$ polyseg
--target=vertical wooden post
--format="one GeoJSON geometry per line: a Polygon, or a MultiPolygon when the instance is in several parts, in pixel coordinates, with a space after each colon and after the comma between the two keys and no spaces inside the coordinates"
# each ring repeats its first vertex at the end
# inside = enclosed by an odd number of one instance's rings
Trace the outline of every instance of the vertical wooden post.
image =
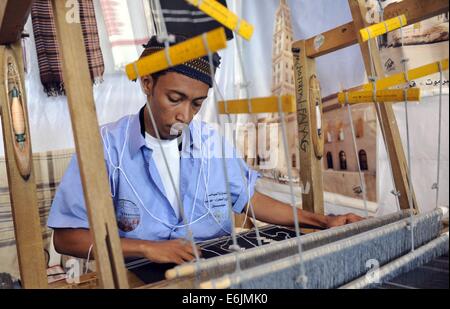
{"type": "Polygon", "coordinates": [[[293,50],[295,78],[298,130],[300,161],[300,179],[303,190],[302,195],[302,209],[320,214],[324,214],[323,191],[323,185],[321,155],[316,152],[314,142],[314,121],[311,106],[316,106],[310,90],[314,86],[316,73],[315,60],[306,56],[306,46],[305,41],[298,41],[293,44],[292,52],[293,50]]]}
{"type": "MultiPolygon", "coordinates": [[[[401,209],[409,209],[409,201],[411,196],[413,202],[413,206],[416,211],[419,210],[414,192],[409,183],[408,166],[402,144],[400,135],[392,105],[392,103],[381,103],[380,106],[380,111],[377,110],[378,119],[382,125],[381,129],[383,133],[384,140],[391,163],[391,166],[394,178],[395,186],[399,193],[399,203],[401,209]]],[[[380,78],[385,77],[383,67],[378,49],[372,44],[369,45],[367,42],[362,42],[359,30],[370,25],[365,18],[367,11],[363,1],[357,0],[348,0],[354,23],[354,27],[364,61],[366,71],[368,76],[374,75],[380,78]],[[372,72],[370,61],[369,47],[372,55],[374,72],[372,72]]]]}
{"type": "Polygon", "coordinates": [[[6,165],[15,235],[18,259],[22,285],[25,288],[47,288],[47,278],[41,226],[38,207],[34,174],[32,162],[32,154],[26,97],[24,85],[22,49],[20,41],[11,46],[0,46],[0,108],[6,161],[6,165]],[[13,123],[12,99],[10,79],[14,79],[14,86],[20,96],[20,105],[16,105],[14,111],[17,112],[19,107],[23,116],[16,117],[13,123]],[[17,135],[17,125],[22,126],[24,135],[17,135]]]}
{"type": "Polygon", "coordinates": [[[62,69],[71,117],[78,161],[87,211],[89,218],[90,228],[94,238],[94,250],[98,276],[101,286],[105,288],[128,288],[128,284],[114,210],[109,185],[94,101],[92,85],[80,24],[73,21],[66,20],[67,13],[64,0],[52,0],[58,38],[62,62],[62,69]]]}

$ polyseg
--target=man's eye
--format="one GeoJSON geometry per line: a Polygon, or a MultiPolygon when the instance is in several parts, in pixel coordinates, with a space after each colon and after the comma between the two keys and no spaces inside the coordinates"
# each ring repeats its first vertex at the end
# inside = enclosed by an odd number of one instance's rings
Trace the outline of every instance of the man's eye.
{"type": "Polygon", "coordinates": [[[194,107],[199,108],[202,106],[203,101],[197,101],[199,102],[194,101],[193,103],[194,107]]]}
{"type": "Polygon", "coordinates": [[[170,102],[175,103],[177,103],[181,101],[181,99],[179,98],[174,98],[169,96],[168,98],[170,102]]]}

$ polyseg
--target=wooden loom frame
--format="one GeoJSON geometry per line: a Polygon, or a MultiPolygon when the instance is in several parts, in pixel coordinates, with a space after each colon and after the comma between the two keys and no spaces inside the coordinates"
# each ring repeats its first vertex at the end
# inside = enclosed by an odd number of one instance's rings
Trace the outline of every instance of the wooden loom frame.
{"type": "MultiPolygon", "coordinates": [[[[52,0],[63,63],[63,74],[65,78],[69,104],[87,209],[94,236],[94,249],[97,265],[97,277],[104,288],[124,288],[128,286],[114,215],[107,182],[106,169],[102,163],[102,151],[86,56],[84,51],[80,24],[68,24],[65,19],[66,9],[62,1],[52,0]],[[81,57],[75,56],[74,51],[81,51],[81,57]]],[[[310,108],[317,98],[317,93],[299,90],[309,88],[310,81],[315,82],[315,58],[346,47],[359,43],[364,57],[366,71],[370,74],[367,43],[359,42],[358,29],[366,27],[367,23],[363,20],[364,10],[360,0],[348,0],[354,21],[321,34],[325,40],[317,50],[314,41],[316,37],[294,43],[296,66],[303,69],[296,72],[298,112],[304,112],[307,147],[303,154],[304,164],[301,178],[303,183],[310,183],[313,190],[303,196],[303,208],[318,213],[323,213],[323,195],[320,147],[311,147],[311,141],[315,138],[311,133],[312,117],[310,108]]],[[[42,241],[37,235],[41,235],[37,206],[36,189],[32,167],[28,180],[20,177],[13,150],[12,132],[7,122],[11,120],[5,112],[9,107],[4,104],[1,110],[7,160],[7,167],[22,282],[25,288],[47,288],[42,241]]],[[[20,55],[20,34],[31,9],[32,0],[22,1],[19,5],[12,0],[5,0],[0,5],[0,61],[4,61],[4,51],[10,47],[2,46],[12,44],[20,70],[21,80],[23,85],[23,64],[20,55]]],[[[409,191],[407,180],[405,159],[397,126],[390,123],[395,120],[391,105],[383,104],[382,116],[385,127],[389,154],[393,160],[393,169],[396,186],[400,190],[401,209],[407,208],[409,191]]],[[[405,13],[410,24],[448,11],[448,2],[444,0],[404,0],[403,2],[389,5],[384,12],[385,19],[405,13]]],[[[378,76],[382,78],[382,70],[377,51],[372,51],[375,62],[375,70],[378,76]]],[[[0,99],[4,102],[8,102],[7,93],[0,85],[0,99]]],[[[26,100],[22,101],[25,112],[26,100]]],[[[27,137],[30,131],[27,124],[27,137]]],[[[418,207],[414,198],[414,207],[418,207]]]]}
{"type": "MultiPolygon", "coordinates": [[[[92,86],[80,24],[67,22],[65,2],[61,0],[52,0],[52,5],[61,55],[63,73],[70,112],[85,201],[94,242],[93,246],[97,268],[97,278],[101,287],[108,288],[129,288],[111,196],[110,198],[107,171],[103,161],[103,153],[93,95],[92,86]]],[[[20,164],[14,149],[13,132],[11,123],[8,89],[1,84],[0,89],[0,98],[2,102],[2,117],[9,184],[22,283],[25,288],[47,288],[47,282],[43,246],[38,212],[35,181],[32,167],[27,178],[22,177],[19,170],[20,164]]],[[[23,1],[19,4],[14,0],[1,1],[0,8],[0,61],[4,64],[11,45],[20,71],[21,84],[24,85],[20,38],[22,30],[31,10],[32,0],[23,1]]],[[[30,136],[26,109],[25,91],[23,91],[22,101],[26,126],[26,133],[28,144],[30,136]]],[[[31,146],[28,145],[28,164],[32,165],[31,158],[31,146]]]]}
{"type": "MultiPolygon", "coordinates": [[[[371,52],[373,57],[375,72],[371,72],[368,41],[363,43],[358,31],[370,25],[364,19],[366,12],[363,1],[359,0],[348,0],[353,19],[353,21],[305,40],[298,41],[293,44],[294,64],[296,87],[297,110],[299,138],[300,161],[302,165],[300,169],[300,179],[303,184],[310,184],[311,191],[302,193],[303,209],[317,213],[324,214],[322,168],[321,157],[315,153],[314,146],[317,147],[312,128],[315,124],[315,119],[312,114],[312,107],[314,103],[309,91],[311,78],[316,76],[315,65],[315,58],[319,57],[355,44],[359,44],[363,58],[367,75],[373,75],[379,78],[385,77],[378,50],[372,47],[371,52]]],[[[413,191],[410,187],[408,181],[408,170],[405,155],[391,102],[380,104],[380,111],[377,115],[384,131],[385,143],[391,162],[395,185],[399,193],[399,202],[401,209],[408,209],[410,197],[413,202],[413,208],[418,212],[418,205],[413,191]]],[[[448,0],[431,0],[427,1],[415,0],[403,0],[402,2],[391,4],[384,9],[384,20],[405,14],[409,25],[449,11],[448,0]]]]}

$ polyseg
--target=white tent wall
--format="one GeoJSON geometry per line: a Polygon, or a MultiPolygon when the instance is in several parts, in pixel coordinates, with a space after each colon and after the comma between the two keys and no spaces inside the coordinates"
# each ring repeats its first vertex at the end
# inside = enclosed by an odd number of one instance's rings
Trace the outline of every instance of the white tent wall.
{"type": "MultiPolygon", "coordinates": [[[[412,181],[420,211],[424,212],[433,210],[435,206],[436,195],[436,191],[432,189],[432,185],[436,182],[437,172],[437,157],[438,121],[439,101],[437,96],[429,96],[423,98],[419,104],[409,104],[408,110],[408,114],[410,129],[410,140],[412,167],[412,181]]],[[[442,134],[440,172],[440,177],[439,206],[449,206],[449,142],[449,129],[449,95],[443,95],[442,134]]],[[[393,195],[389,193],[393,188],[388,162],[383,140],[379,137],[378,142],[378,172],[381,178],[378,180],[379,198],[379,215],[396,211],[396,204],[393,195]]],[[[402,140],[405,151],[407,154],[406,133],[406,118],[405,109],[403,104],[396,104],[394,109],[402,140]]]]}
{"type": "MultiPolygon", "coordinates": [[[[28,68],[29,72],[26,76],[26,83],[33,152],[41,152],[74,147],[69,113],[65,97],[47,97],[40,82],[32,29],[30,20],[25,28],[31,37],[27,41],[28,68]]],[[[250,42],[243,41],[242,51],[244,68],[251,83],[250,90],[251,96],[270,96],[272,55],[272,42],[275,12],[279,4],[279,0],[228,0],[228,6],[255,26],[255,34],[250,42]]],[[[434,191],[430,193],[429,189],[434,181],[436,168],[437,131],[437,96],[424,99],[423,104],[412,107],[410,116],[413,158],[413,178],[419,203],[427,211],[434,203],[434,191]]],[[[116,72],[109,43],[99,7],[99,0],[94,0],[96,10],[102,49],[105,59],[106,71],[104,82],[93,87],[97,113],[100,124],[108,123],[130,113],[135,113],[144,103],[145,98],[141,91],[138,83],[130,82],[123,72],[116,72]]],[[[292,13],[295,39],[305,39],[350,21],[351,17],[347,0],[288,0],[292,13]]],[[[317,59],[317,69],[321,83],[323,96],[336,92],[342,87],[349,88],[363,83],[366,79],[362,58],[358,46],[353,46],[317,59]]],[[[227,49],[221,52],[222,63],[216,78],[221,91],[227,99],[239,97],[243,97],[246,93],[237,87],[242,80],[242,72],[236,57],[236,46],[233,40],[227,49]]],[[[392,188],[390,184],[391,177],[386,165],[386,158],[382,137],[378,133],[378,193],[380,204],[389,211],[394,207],[389,192],[392,188]]],[[[445,107],[442,146],[441,179],[440,205],[448,205],[448,96],[443,98],[445,107]]],[[[132,15],[134,37],[140,37],[148,33],[144,20],[144,12],[137,7],[141,1],[127,1],[132,15]]],[[[211,97],[203,108],[199,116],[205,121],[216,122],[211,97]]],[[[402,109],[399,105],[396,109],[400,129],[404,136],[404,123],[402,109]]],[[[0,139],[0,156],[4,156],[3,139],[0,139]]],[[[236,121],[243,121],[246,117],[241,117],[236,121]]]]}

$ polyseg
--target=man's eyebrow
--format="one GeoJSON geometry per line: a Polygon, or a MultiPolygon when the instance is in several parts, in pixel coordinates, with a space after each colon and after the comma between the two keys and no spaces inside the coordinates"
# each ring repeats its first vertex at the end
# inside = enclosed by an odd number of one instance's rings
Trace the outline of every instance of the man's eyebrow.
{"type": "Polygon", "coordinates": [[[180,96],[184,98],[187,98],[187,95],[184,93],[176,90],[170,89],[168,89],[168,92],[172,92],[179,95],[180,96]]]}
{"type": "MultiPolygon", "coordinates": [[[[189,97],[184,93],[177,90],[172,89],[168,89],[168,92],[172,92],[184,98],[185,98],[189,97]]],[[[198,97],[193,99],[193,101],[202,100],[204,100],[208,97],[206,96],[201,96],[203,97],[198,97]]]]}
{"type": "Polygon", "coordinates": [[[208,96],[204,96],[202,97],[194,98],[193,101],[201,100],[205,100],[207,97],[208,96]]]}

